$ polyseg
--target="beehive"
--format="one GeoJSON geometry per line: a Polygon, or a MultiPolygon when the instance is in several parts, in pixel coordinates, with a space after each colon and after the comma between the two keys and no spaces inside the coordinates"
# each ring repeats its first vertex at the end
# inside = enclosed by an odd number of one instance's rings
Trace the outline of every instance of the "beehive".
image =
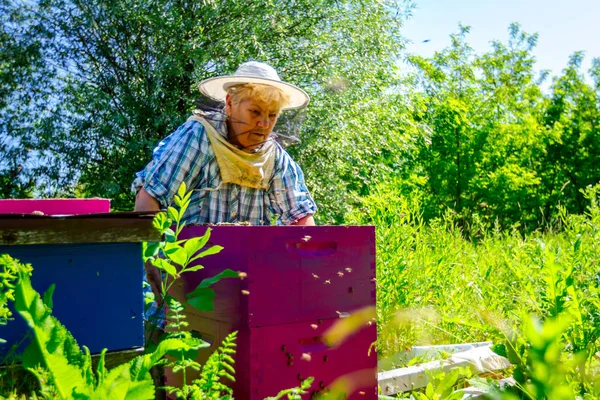
{"type": "MultiPolygon", "coordinates": [[[[350,398],[375,399],[377,395],[376,354],[368,351],[376,339],[376,326],[366,326],[339,346],[330,348],[325,345],[322,334],[336,321],[358,309],[368,306],[375,306],[375,240],[373,227],[320,226],[316,227],[278,227],[214,226],[208,246],[219,245],[225,247],[221,253],[199,260],[205,269],[185,275],[173,294],[180,299],[190,292],[205,278],[213,276],[227,268],[246,273],[246,279],[228,279],[215,284],[215,311],[201,312],[188,308],[186,312],[192,328],[213,343],[211,348],[201,354],[198,361],[203,362],[229,332],[237,329],[238,333],[234,395],[236,399],[260,399],[277,394],[280,390],[297,386],[301,380],[310,376],[315,378],[311,393],[325,390],[337,378],[350,374],[356,386],[350,398]]],[[[206,227],[190,227],[185,229],[180,238],[202,236],[206,227]]],[[[167,384],[176,385],[180,383],[178,375],[167,372],[167,384]]]]}
{"type": "MultiPolygon", "coordinates": [[[[0,254],[8,254],[24,263],[31,263],[33,267],[32,286],[42,294],[52,284],[56,285],[53,300],[53,313],[71,332],[80,345],[86,345],[93,354],[105,348],[112,352],[144,346],[143,325],[143,299],[141,287],[144,272],[141,254],[141,241],[160,241],[159,233],[152,227],[152,217],[131,213],[114,213],[86,214],[97,211],[106,211],[107,201],[97,201],[95,205],[86,200],[62,200],[62,208],[56,201],[47,203],[51,208],[45,208],[38,202],[33,208],[46,214],[72,214],[67,216],[16,214],[0,214],[0,254]],[[82,211],[87,215],[77,215],[82,211]]],[[[0,336],[8,342],[0,345],[0,355],[4,353],[24,336],[28,328],[19,316],[15,314],[15,319],[2,329],[0,336]]],[[[16,205],[17,200],[11,200],[11,211],[24,211],[24,207],[34,205],[27,199],[24,205],[16,205]]],[[[1,212],[8,212],[7,201],[1,200],[0,207],[1,212]]]]}

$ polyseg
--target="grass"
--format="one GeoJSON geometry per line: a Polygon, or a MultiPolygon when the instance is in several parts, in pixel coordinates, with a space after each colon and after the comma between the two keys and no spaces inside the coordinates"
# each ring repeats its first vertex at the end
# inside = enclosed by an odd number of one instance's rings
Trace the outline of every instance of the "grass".
{"type": "MultiPolygon", "coordinates": [[[[556,363],[573,362],[572,368],[565,373],[566,379],[583,394],[598,386],[598,359],[594,356],[600,349],[600,268],[598,264],[600,241],[600,209],[597,203],[598,186],[585,191],[590,206],[586,215],[568,215],[562,210],[553,228],[524,235],[517,229],[503,229],[483,224],[468,227],[468,237],[453,214],[448,212],[444,218],[425,224],[420,217],[418,199],[408,199],[388,185],[366,199],[361,210],[351,215],[348,222],[356,224],[373,224],[377,226],[377,290],[378,352],[382,359],[414,346],[487,341],[515,346],[517,336],[526,341],[519,361],[525,368],[531,357],[526,357],[533,341],[544,335],[542,328],[534,333],[523,333],[523,324],[536,317],[550,329],[557,318],[568,320],[551,345],[562,348],[556,363]]],[[[538,352],[544,355],[545,347],[538,352]]]]}

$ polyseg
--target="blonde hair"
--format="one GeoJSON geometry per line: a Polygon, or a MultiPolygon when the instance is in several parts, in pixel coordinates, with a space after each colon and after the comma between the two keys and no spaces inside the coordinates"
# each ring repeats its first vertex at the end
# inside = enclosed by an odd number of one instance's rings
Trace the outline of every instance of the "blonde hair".
{"type": "Polygon", "coordinates": [[[248,83],[230,87],[226,89],[227,93],[231,96],[233,104],[236,105],[245,100],[250,99],[263,103],[269,107],[274,109],[280,112],[282,108],[288,104],[290,100],[290,96],[277,88],[269,85],[261,84],[248,83]]]}

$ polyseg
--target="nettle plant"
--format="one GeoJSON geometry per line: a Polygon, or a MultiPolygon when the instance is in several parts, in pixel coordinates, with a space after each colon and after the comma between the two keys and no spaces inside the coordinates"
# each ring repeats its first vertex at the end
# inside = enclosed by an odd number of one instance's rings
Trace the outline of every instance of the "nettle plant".
{"type": "MultiPolygon", "coordinates": [[[[153,221],[153,225],[163,236],[165,240],[157,243],[143,243],[144,262],[149,263],[161,271],[161,294],[157,314],[166,305],[166,323],[165,331],[158,343],[174,338],[188,344],[188,349],[169,353],[171,357],[164,360],[162,364],[176,372],[182,372],[184,385],[180,388],[171,386],[164,387],[168,392],[185,399],[228,398],[232,397],[232,390],[220,381],[224,378],[234,382],[234,360],[236,331],[228,335],[220,347],[209,358],[203,367],[196,360],[199,349],[211,347],[209,343],[194,335],[188,329],[189,324],[183,312],[185,308],[182,303],[169,294],[174,283],[184,274],[200,270],[204,266],[192,263],[199,259],[219,253],[224,247],[215,245],[206,248],[211,232],[209,227],[203,236],[182,240],[177,239],[186,224],[182,219],[190,203],[191,192],[186,193],[186,186],[183,182],[174,198],[176,207],[168,207],[167,213],[162,212],[157,214],[153,221]],[[188,369],[201,372],[200,377],[188,385],[187,380],[188,369]]],[[[185,299],[186,304],[202,311],[213,311],[215,292],[210,286],[225,278],[238,278],[240,274],[230,269],[226,269],[218,275],[203,280],[185,299]]],[[[157,300],[153,292],[147,292],[145,305],[150,306],[157,300]]],[[[161,318],[150,318],[155,329],[160,329],[161,318]]],[[[154,347],[151,342],[147,344],[149,348],[154,347]]]]}

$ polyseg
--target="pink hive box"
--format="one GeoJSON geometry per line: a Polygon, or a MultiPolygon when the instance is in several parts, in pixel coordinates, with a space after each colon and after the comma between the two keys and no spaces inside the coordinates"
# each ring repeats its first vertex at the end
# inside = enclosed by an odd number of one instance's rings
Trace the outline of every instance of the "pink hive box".
{"type": "MultiPolygon", "coordinates": [[[[227,279],[215,284],[215,311],[203,313],[191,308],[185,309],[191,329],[200,333],[212,343],[211,348],[202,352],[198,360],[202,365],[208,356],[231,331],[238,330],[236,362],[236,382],[233,386],[235,398],[256,400],[275,395],[281,390],[298,386],[302,379],[312,376],[315,380],[305,399],[324,391],[337,378],[350,374],[356,386],[349,399],[377,399],[377,357],[375,351],[368,351],[376,340],[376,325],[365,326],[337,347],[327,347],[323,341],[322,334],[342,316],[367,306],[375,306],[375,227],[320,226],[316,227],[282,227],[214,226],[208,246],[219,245],[225,247],[221,253],[198,260],[205,268],[197,272],[187,274],[171,294],[181,299],[198,285],[202,279],[213,276],[227,268],[247,273],[247,279],[227,279]]],[[[206,227],[188,227],[182,232],[181,239],[200,236],[206,231],[206,227]]],[[[181,377],[167,371],[167,384],[175,386],[181,383],[181,377]]]]}
{"type": "Polygon", "coordinates": [[[0,200],[0,214],[30,214],[36,212],[40,212],[46,215],[74,215],[83,214],[106,213],[110,212],[110,200],[108,199],[12,199],[0,200]]]}

